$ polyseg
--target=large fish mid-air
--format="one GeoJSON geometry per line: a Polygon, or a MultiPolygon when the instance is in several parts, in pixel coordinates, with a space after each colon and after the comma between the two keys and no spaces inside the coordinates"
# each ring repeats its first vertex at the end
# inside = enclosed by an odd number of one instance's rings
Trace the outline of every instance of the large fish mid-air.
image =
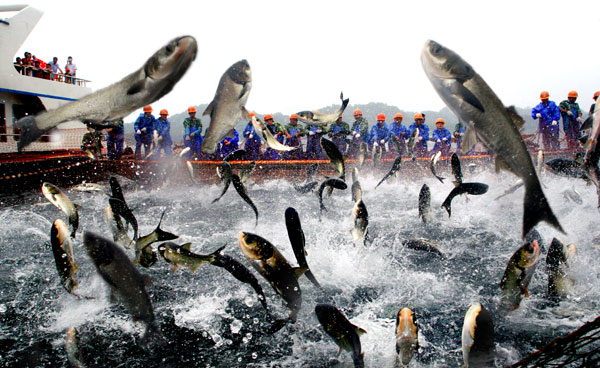
{"type": "Polygon", "coordinates": [[[433,41],[427,41],[422,52],[421,61],[426,74],[441,98],[467,128],[462,145],[463,150],[469,150],[478,138],[488,149],[496,153],[496,168],[509,170],[521,178],[525,186],[525,190],[522,238],[540,221],[545,221],[564,232],[558,220],[553,213],[543,192],[530,156],[519,132],[525,121],[511,108],[505,108],[500,100],[482,78],[456,53],[433,41]]]}
{"type": "Polygon", "coordinates": [[[183,36],[174,39],[151,56],[141,68],[127,76],[118,82],[82,98],[64,105],[54,110],[46,111],[34,116],[27,116],[16,122],[15,127],[21,129],[18,151],[22,151],[25,147],[59,124],[67,121],[78,120],[83,122],[100,124],[107,121],[112,121],[123,118],[135,110],[159,99],[171,91],[174,86],[186,72],[197,54],[197,47],[196,40],[190,36],[183,36]]]}

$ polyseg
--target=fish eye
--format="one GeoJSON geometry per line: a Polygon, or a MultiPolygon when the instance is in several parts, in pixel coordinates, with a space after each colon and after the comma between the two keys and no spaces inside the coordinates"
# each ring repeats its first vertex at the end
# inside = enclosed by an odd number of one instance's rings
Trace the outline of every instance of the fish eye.
{"type": "Polygon", "coordinates": [[[173,52],[175,48],[174,42],[170,42],[168,45],[167,43],[166,50],[169,54],[173,52]]]}
{"type": "Polygon", "coordinates": [[[440,44],[433,42],[431,45],[430,50],[432,54],[437,55],[439,54],[442,48],[440,44]]]}

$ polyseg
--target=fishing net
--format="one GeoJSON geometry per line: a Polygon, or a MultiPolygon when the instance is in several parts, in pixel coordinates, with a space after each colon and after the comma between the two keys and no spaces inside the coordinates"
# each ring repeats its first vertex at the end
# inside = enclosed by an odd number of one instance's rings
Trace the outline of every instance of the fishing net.
{"type": "Polygon", "coordinates": [[[596,367],[600,366],[600,316],[593,321],[585,324],[577,330],[567,335],[555,339],[541,349],[533,353],[524,359],[511,366],[512,367],[596,367]]]}
{"type": "MultiPolygon", "coordinates": [[[[60,149],[79,149],[81,145],[83,135],[88,131],[84,128],[62,129],[53,129],[38,140],[32,143],[25,148],[25,151],[46,151],[60,149]]],[[[17,152],[17,143],[19,139],[19,130],[12,127],[0,127],[0,153],[17,152]]]]}

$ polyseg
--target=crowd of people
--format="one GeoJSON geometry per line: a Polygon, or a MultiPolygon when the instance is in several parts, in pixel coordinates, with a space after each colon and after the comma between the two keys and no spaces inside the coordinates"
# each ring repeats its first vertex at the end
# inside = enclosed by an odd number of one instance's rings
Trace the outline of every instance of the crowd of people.
{"type": "MultiPolygon", "coordinates": [[[[394,115],[389,126],[385,113],[379,113],[376,118],[377,122],[369,130],[369,124],[360,109],[353,110],[353,124],[344,123],[342,114],[332,125],[300,124],[296,115],[291,113],[288,123],[284,125],[276,122],[271,114],[264,115],[262,121],[276,140],[285,145],[298,148],[294,150],[281,152],[268,147],[254,129],[250,119],[241,134],[234,128],[232,136],[226,137],[219,143],[215,152],[207,155],[201,151],[203,126],[201,119],[196,117],[197,109],[192,106],[187,109],[188,115],[183,122],[183,142],[185,147],[190,147],[187,159],[211,160],[224,158],[230,153],[240,148],[245,148],[247,160],[277,160],[322,159],[326,158],[320,144],[321,137],[325,136],[332,140],[343,154],[349,157],[357,157],[361,149],[371,153],[380,152],[382,157],[395,157],[399,154],[406,157],[407,142],[414,133],[414,154],[418,157],[425,157],[440,152],[444,156],[450,156],[453,141],[456,153],[460,151],[466,127],[459,122],[452,132],[445,127],[446,123],[442,117],[435,120],[435,127],[431,133],[424,113],[415,113],[410,125],[403,125],[404,117],[400,112],[394,115]],[[428,142],[432,142],[432,150],[428,149],[428,142]]],[[[549,99],[549,93],[545,91],[540,94],[541,102],[532,109],[532,118],[540,120],[537,136],[543,140],[544,150],[557,150],[561,148],[559,137],[559,122],[562,118],[564,135],[567,149],[578,149],[583,114],[577,102],[578,95],[576,91],[569,92],[567,98],[558,105],[549,99]]],[[[153,109],[148,104],[143,110],[134,123],[135,149],[135,157],[139,159],[149,158],[170,157],[173,151],[173,141],[170,134],[171,124],[168,119],[168,110],[161,109],[158,118],[152,115],[153,109]],[[149,157],[156,132],[158,145],[153,157],[149,157]]],[[[119,159],[123,153],[124,137],[123,121],[112,122],[115,127],[108,129],[107,142],[107,151],[109,159],[119,159]]],[[[91,130],[83,138],[82,149],[88,149],[96,155],[101,155],[100,134],[91,130]]],[[[249,117],[261,120],[255,113],[251,112],[249,117]]],[[[593,97],[595,102],[600,92],[596,92],[593,97]]],[[[588,113],[594,113],[594,103],[588,113]]]]}
{"type": "Polygon", "coordinates": [[[77,66],[74,64],[71,56],[68,57],[64,70],[60,68],[57,57],[53,57],[52,61],[47,63],[29,52],[25,52],[23,58],[17,57],[14,63],[15,69],[21,74],[33,77],[62,82],[76,84],[76,78],[77,66]]]}

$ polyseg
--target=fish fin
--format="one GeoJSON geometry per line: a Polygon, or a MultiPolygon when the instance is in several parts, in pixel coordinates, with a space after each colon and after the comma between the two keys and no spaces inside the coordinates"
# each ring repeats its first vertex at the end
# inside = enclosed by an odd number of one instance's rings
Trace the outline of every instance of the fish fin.
{"type": "Polygon", "coordinates": [[[202,115],[204,116],[207,115],[212,115],[212,111],[214,107],[215,103],[214,99],[205,109],[202,115]]]}
{"type": "Polygon", "coordinates": [[[581,127],[580,126],[580,130],[583,130],[592,128],[593,124],[593,117],[591,114],[583,123],[581,127]]]}
{"type": "Polygon", "coordinates": [[[518,114],[514,106],[509,106],[506,110],[506,111],[518,130],[521,130],[525,124],[525,120],[518,114]]]}
{"type": "Polygon", "coordinates": [[[174,264],[174,268],[173,271],[176,272],[179,266],[178,264],[174,264]]]}
{"type": "Polygon", "coordinates": [[[357,334],[360,336],[364,334],[367,334],[367,331],[362,328],[358,327],[359,326],[354,326],[357,334]]]}
{"type": "Polygon", "coordinates": [[[146,85],[146,79],[143,79],[133,84],[127,91],[127,95],[133,95],[145,89],[146,85]]]}
{"type": "Polygon", "coordinates": [[[456,80],[451,86],[452,94],[457,96],[461,99],[467,103],[471,105],[483,113],[485,112],[485,110],[479,99],[467,88],[461,83],[456,80]]]}
{"type": "Polygon", "coordinates": [[[495,160],[495,172],[498,173],[502,170],[505,170],[510,172],[516,175],[516,174],[513,170],[508,164],[508,163],[499,156],[497,156],[495,160]]]}
{"type": "Polygon", "coordinates": [[[564,234],[566,234],[550,207],[546,198],[538,181],[532,181],[532,184],[525,186],[524,210],[523,215],[523,227],[522,238],[525,238],[525,235],[541,221],[545,221],[564,234]]]}
{"type": "Polygon", "coordinates": [[[342,344],[338,344],[339,348],[339,350],[337,354],[337,358],[338,357],[342,354],[343,350],[343,346],[342,344]]]}
{"type": "Polygon", "coordinates": [[[292,269],[294,270],[297,279],[301,277],[305,272],[309,270],[310,269],[306,268],[297,267],[292,269]]]}
{"type": "Polygon", "coordinates": [[[475,129],[470,127],[467,124],[467,127],[463,140],[461,144],[461,151],[463,154],[473,148],[478,141],[477,136],[475,129]]]}
{"type": "Polygon", "coordinates": [[[194,264],[196,265],[191,265],[190,268],[192,273],[194,273],[198,268],[202,266],[202,264],[194,264]]]}
{"type": "Polygon", "coordinates": [[[186,243],[181,246],[183,250],[184,249],[188,251],[191,251],[191,247],[192,243],[186,243]]]}
{"type": "Polygon", "coordinates": [[[241,115],[243,120],[244,119],[246,120],[250,118],[249,112],[247,110],[245,106],[242,106],[241,111],[241,115]]]}
{"type": "Polygon", "coordinates": [[[523,294],[525,298],[529,298],[530,294],[527,288],[526,287],[523,291],[523,294]]]}

